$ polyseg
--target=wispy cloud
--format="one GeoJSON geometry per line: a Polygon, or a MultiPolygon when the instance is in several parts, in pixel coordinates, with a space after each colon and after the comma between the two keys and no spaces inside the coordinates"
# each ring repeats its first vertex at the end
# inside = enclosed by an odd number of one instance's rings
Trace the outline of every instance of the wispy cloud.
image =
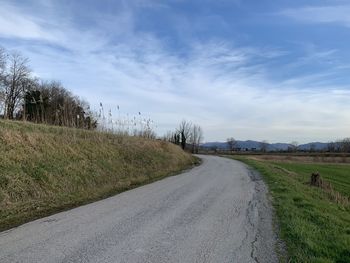
{"type": "Polygon", "coordinates": [[[342,26],[350,27],[350,5],[333,5],[331,6],[312,6],[296,8],[283,10],[279,14],[296,20],[301,22],[316,23],[331,23],[336,24],[342,26]]]}
{"type": "MultiPolygon", "coordinates": [[[[231,135],[241,139],[267,139],[271,141],[290,141],[325,140],[346,136],[349,132],[350,106],[347,102],[350,98],[348,86],[332,85],[324,81],[329,77],[323,72],[306,77],[302,75],[289,77],[279,82],[270,77],[269,72],[279,69],[271,67],[270,63],[288,54],[285,50],[277,47],[238,46],[224,39],[212,38],[203,41],[193,38],[186,39],[187,46],[184,52],[176,52],[168,46],[167,41],[150,32],[136,28],[137,16],[135,8],[168,8],[159,2],[137,1],[130,5],[121,5],[116,15],[102,15],[97,12],[89,14],[92,26],[81,26],[67,17],[50,14],[50,24],[46,23],[45,12],[42,17],[30,12],[25,12],[9,4],[0,10],[0,36],[7,39],[12,39],[11,46],[21,50],[30,58],[36,74],[44,78],[62,80],[66,86],[87,99],[96,106],[101,100],[107,108],[116,109],[119,104],[123,112],[132,113],[141,111],[151,116],[158,124],[160,134],[175,127],[181,119],[186,118],[204,126],[206,140],[223,140],[231,135]],[[7,29],[2,22],[6,17],[7,29]]],[[[311,53],[309,59],[288,61],[287,65],[328,58],[334,54],[335,50],[325,50],[311,53]]],[[[58,7],[48,6],[51,11],[58,7]]],[[[285,15],[293,13],[290,9],[285,15]]]]}
{"type": "Polygon", "coordinates": [[[0,10],[0,36],[7,37],[13,37],[27,39],[33,39],[48,40],[50,41],[56,38],[49,32],[41,27],[38,20],[21,12],[13,6],[2,2],[0,10]]]}

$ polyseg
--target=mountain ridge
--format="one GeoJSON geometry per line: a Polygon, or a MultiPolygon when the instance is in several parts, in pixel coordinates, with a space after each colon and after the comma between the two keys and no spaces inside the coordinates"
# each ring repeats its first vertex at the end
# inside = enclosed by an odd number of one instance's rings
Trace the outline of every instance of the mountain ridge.
{"type": "MultiPolygon", "coordinates": [[[[263,142],[259,141],[249,140],[241,141],[243,140],[238,140],[237,139],[235,148],[239,148],[242,150],[261,150],[261,147],[263,142]]],[[[297,146],[298,150],[323,150],[327,149],[327,147],[328,143],[320,142],[311,142],[309,143],[301,144],[297,146]]],[[[288,143],[267,143],[267,151],[284,151],[288,150],[289,147],[292,147],[292,144],[288,143]]],[[[228,143],[226,142],[208,142],[201,144],[201,147],[207,148],[211,148],[215,147],[219,149],[229,149],[228,143]]]]}

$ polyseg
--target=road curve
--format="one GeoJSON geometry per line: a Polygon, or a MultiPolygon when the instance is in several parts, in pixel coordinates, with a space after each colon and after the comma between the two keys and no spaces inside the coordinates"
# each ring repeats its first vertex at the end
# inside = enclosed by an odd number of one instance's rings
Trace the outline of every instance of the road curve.
{"type": "Polygon", "coordinates": [[[57,262],[129,262],[133,263],[142,262],[240,262],[278,262],[275,251],[276,239],[272,227],[271,209],[266,196],[266,187],[257,174],[251,171],[242,163],[229,159],[211,156],[199,156],[204,160],[202,165],[184,173],[122,193],[113,197],[28,223],[16,228],[0,233],[0,262],[29,262],[42,263],[57,262]]]}

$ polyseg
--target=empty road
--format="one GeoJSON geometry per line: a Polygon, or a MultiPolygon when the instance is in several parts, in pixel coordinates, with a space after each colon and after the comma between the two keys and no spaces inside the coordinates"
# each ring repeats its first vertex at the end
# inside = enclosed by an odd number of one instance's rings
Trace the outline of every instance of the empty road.
{"type": "Polygon", "coordinates": [[[201,262],[216,262],[220,263],[231,262],[278,262],[275,251],[276,239],[272,229],[271,209],[267,199],[265,186],[257,174],[251,171],[242,163],[224,158],[209,156],[200,156],[203,160],[203,164],[187,172],[119,194],[113,197],[28,223],[16,228],[0,233],[0,263],[26,262],[44,263],[57,262],[132,262],[178,262],[182,263],[201,262]]]}

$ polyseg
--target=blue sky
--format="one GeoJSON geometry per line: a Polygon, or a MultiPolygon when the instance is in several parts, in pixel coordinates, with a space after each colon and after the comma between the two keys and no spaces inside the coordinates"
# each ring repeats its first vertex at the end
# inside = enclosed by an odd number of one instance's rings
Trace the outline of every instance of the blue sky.
{"type": "Polygon", "coordinates": [[[199,124],[204,128],[205,141],[223,141],[232,136],[238,139],[251,139],[288,142],[327,141],[350,136],[350,1],[332,0],[302,1],[244,0],[171,0],[167,1],[153,0],[109,0],[93,1],[44,0],[12,1],[0,0],[0,45],[8,49],[18,50],[28,57],[35,75],[48,80],[60,80],[68,89],[86,99],[97,109],[100,101],[115,114],[118,104],[122,113],[133,115],[140,111],[146,116],[150,116],[157,124],[157,133],[160,135],[174,128],[183,118],[199,124]]]}

